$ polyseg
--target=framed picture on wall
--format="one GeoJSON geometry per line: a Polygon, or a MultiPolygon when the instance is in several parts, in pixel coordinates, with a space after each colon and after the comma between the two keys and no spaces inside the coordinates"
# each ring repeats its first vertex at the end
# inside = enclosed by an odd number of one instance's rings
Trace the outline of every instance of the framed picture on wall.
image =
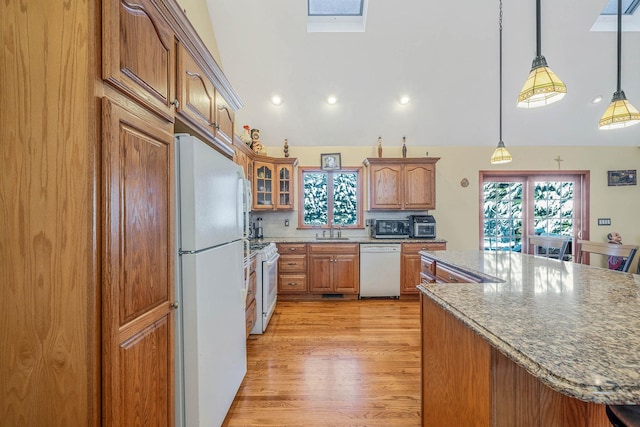
{"type": "Polygon", "coordinates": [[[327,154],[321,154],[321,170],[337,170],[341,169],[341,153],[329,153],[327,154]]]}
{"type": "Polygon", "coordinates": [[[637,175],[636,170],[617,170],[615,171],[608,171],[608,186],[618,186],[637,185],[637,175]]]}

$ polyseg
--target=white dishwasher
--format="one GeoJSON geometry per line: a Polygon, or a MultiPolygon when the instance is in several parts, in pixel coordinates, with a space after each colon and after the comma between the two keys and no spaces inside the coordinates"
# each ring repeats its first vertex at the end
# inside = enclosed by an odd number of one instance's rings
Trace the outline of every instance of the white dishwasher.
{"type": "Polygon", "coordinates": [[[388,244],[362,243],[360,247],[360,298],[367,297],[390,297],[399,298],[400,292],[400,262],[401,244],[388,244]]]}

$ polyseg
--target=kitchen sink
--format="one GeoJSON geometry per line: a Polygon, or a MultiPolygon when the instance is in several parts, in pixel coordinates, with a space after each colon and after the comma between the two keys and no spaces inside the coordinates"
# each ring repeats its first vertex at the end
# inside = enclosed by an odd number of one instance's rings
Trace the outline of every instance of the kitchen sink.
{"type": "Polygon", "coordinates": [[[349,237],[328,237],[316,236],[315,239],[318,240],[324,240],[331,241],[340,240],[344,241],[345,240],[349,240],[349,237]]]}

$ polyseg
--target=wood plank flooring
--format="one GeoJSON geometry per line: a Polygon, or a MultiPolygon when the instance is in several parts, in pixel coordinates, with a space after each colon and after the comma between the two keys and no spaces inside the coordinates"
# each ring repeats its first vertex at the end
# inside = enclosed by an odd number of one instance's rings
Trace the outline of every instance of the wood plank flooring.
{"type": "Polygon", "coordinates": [[[297,302],[279,302],[265,335],[251,335],[248,341],[248,372],[222,426],[420,426],[420,308],[418,300],[365,299],[348,301],[328,300],[297,302]]]}

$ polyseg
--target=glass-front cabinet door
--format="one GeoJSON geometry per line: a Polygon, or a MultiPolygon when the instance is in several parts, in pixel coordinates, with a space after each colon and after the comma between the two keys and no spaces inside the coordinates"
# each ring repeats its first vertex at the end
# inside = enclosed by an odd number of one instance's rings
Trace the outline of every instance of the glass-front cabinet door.
{"type": "Polygon", "coordinates": [[[292,209],[293,207],[293,169],[291,165],[277,165],[278,189],[276,209],[292,209]]]}
{"type": "Polygon", "coordinates": [[[265,163],[256,161],[254,165],[254,184],[253,188],[254,200],[254,209],[274,209],[274,179],[275,177],[273,164],[265,163]]]}

